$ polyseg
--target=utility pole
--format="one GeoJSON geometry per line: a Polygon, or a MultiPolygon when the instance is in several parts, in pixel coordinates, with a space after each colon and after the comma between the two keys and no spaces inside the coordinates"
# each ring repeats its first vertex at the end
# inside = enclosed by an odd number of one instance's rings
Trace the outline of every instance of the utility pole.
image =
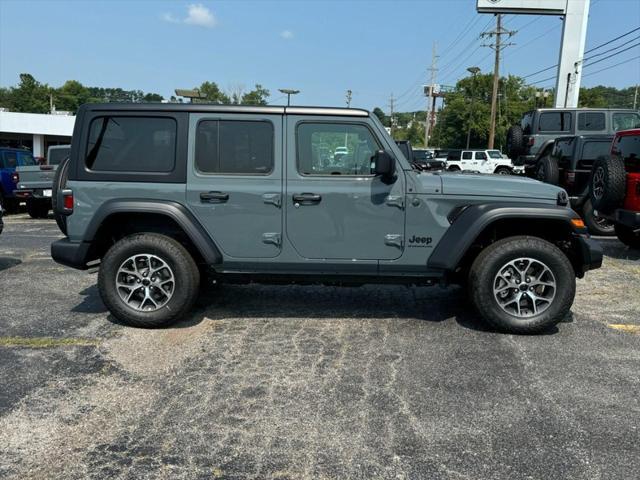
{"type": "Polygon", "coordinates": [[[425,120],[425,136],[424,145],[426,149],[429,144],[429,137],[432,126],[435,107],[434,87],[437,69],[436,66],[438,57],[436,53],[436,42],[433,42],[432,49],[432,60],[431,67],[426,69],[431,73],[430,83],[428,86],[428,96],[425,120]]]}
{"type": "Polygon", "coordinates": [[[352,98],[352,89],[351,91],[350,89],[346,91],[346,102],[347,108],[350,108],[350,106],[352,98]]]}
{"type": "Polygon", "coordinates": [[[392,92],[390,99],[390,104],[389,102],[390,110],[390,125],[391,135],[393,138],[394,130],[394,99],[393,94],[392,92]]]}
{"type": "Polygon", "coordinates": [[[638,83],[635,88],[634,101],[633,103],[633,107],[634,111],[636,109],[638,93],[638,83]]]}
{"type": "Polygon", "coordinates": [[[497,97],[499,81],[500,53],[502,49],[514,44],[510,43],[503,44],[501,40],[501,35],[506,35],[510,37],[516,33],[515,31],[508,31],[502,28],[502,15],[497,13],[496,17],[497,21],[495,30],[487,32],[483,32],[480,36],[485,37],[495,38],[495,43],[485,45],[495,50],[494,73],[492,95],[491,106],[490,127],[488,145],[489,150],[494,148],[496,121],[497,97]]]}

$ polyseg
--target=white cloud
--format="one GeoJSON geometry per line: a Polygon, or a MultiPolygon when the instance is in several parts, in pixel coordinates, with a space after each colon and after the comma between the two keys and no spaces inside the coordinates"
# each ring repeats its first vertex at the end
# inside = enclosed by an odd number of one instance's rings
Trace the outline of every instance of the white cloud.
{"type": "Polygon", "coordinates": [[[216,26],[217,22],[216,18],[208,8],[201,4],[190,4],[187,8],[187,16],[182,19],[177,17],[170,13],[164,13],[161,18],[165,21],[171,23],[182,23],[209,28],[216,26]]]}
{"type": "Polygon", "coordinates": [[[210,28],[215,26],[217,22],[214,16],[210,10],[206,7],[201,4],[192,4],[188,6],[188,15],[184,22],[188,24],[200,26],[210,28]]]}
{"type": "Polygon", "coordinates": [[[286,40],[292,39],[294,36],[293,32],[289,30],[285,30],[280,33],[280,37],[286,40]]]}

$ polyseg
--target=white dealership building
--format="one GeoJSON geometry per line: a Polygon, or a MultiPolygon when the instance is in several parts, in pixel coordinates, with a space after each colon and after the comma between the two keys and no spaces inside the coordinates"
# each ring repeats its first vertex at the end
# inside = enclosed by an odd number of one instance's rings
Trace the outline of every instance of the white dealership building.
{"type": "Polygon", "coordinates": [[[75,116],[60,112],[51,114],[20,113],[0,110],[0,146],[10,146],[15,147],[22,146],[31,149],[35,157],[44,157],[49,146],[70,143],[75,120],[75,116]]]}

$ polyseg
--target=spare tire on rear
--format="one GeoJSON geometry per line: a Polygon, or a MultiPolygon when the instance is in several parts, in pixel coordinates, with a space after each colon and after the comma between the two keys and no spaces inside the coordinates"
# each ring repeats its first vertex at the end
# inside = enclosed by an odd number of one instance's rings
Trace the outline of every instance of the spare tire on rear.
{"type": "Polygon", "coordinates": [[[506,144],[507,153],[510,159],[515,160],[522,154],[524,153],[524,133],[522,128],[518,125],[514,125],[509,128],[507,133],[506,144]]]}
{"type": "Polygon", "coordinates": [[[66,235],[67,233],[66,215],[61,214],[58,210],[58,192],[66,187],[68,172],[70,161],[69,157],[66,157],[59,165],[54,176],[52,190],[52,206],[54,217],[58,226],[62,233],[66,235]]]}
{"type": "Polygon", "coordinates": [[[589,187],[589,192],[591,203],[595,209],[604,213],[609,213],[621,205],[624,200],[626,189],[626,174],[623,162],[619,159],[608,156],[601,156],[596,159],[592,170],[589,187]]]}

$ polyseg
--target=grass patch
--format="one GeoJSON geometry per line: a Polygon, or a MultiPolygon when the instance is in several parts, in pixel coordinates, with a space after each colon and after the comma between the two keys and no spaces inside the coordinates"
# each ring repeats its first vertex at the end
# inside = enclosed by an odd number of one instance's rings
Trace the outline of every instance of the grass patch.
{"type": "Polygon", "coordinates": [[[98,344],[97,340],[82,338],[64,338],[42,337],[0,337],[0,346],[11,347],[49,348],[63,346],[94,346],[98,344]]]}

